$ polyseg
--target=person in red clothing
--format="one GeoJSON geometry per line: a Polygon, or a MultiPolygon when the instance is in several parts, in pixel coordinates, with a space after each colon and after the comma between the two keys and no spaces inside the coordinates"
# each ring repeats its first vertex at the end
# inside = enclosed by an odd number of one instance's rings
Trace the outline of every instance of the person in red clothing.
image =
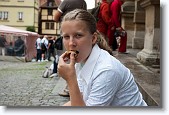
{"type": "MultiPolygon", "coordinates": [[[[115,29],[108,32],[108,36],[110,43],[108,44],[114,47],[113,50],[115,50],[117,46],[117,42],[115,36],[114,38],[115,31],[125,32],[124,31],[124,30],[121,26],[121,13],[120,15],[121,11],[121,5],[126,1],[124,0],[113,0],[113,1],[110,5],[111,20],[113,24],[114,22],[115,29]],[[113,44],[114,43],[116,44],[113,44]]],[[[121,36],[120,34],[121,39],[120,41],[120,45],[118,51],[119,52],[123,53],[126,52],[127,37],[127,33],[126,32],[121,36]]]]}
{"type": "Polygon", "coordinates": [[[105,39],[108,43],[109,41],[107,40],[109,40],[107,35],[108,31],[108,29],[109,29],[113,28],[113,24],[110,19],[110,13],[109,6],[109,2],[106,1],[108,0],[101,0],[101,3],[99,12],[98,16],[97,29],[105,39]]]}

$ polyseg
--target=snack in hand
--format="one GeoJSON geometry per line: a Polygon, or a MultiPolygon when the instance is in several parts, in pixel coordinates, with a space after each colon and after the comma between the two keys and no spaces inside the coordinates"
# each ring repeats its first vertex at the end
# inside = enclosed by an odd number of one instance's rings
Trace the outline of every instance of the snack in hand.
{"type": "Polygon", "coordinates": [[[74,57],[76,58],[78,56],[79,52],[80,51],[75,50],[71,50],[66,52],[67,57],[70,57],[70,55],[73,51],[75,53],[74,57]]]}

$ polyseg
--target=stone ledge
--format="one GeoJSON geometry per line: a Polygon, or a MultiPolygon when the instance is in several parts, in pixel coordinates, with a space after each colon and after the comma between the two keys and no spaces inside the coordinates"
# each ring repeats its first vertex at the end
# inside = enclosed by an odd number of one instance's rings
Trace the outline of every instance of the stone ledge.
{"type": "Polygon", "coordinates": [[[138,51],[134,49],[128,49],[129,53],[130,54],[119,54],[115,57],[118,59],[128,68],[129,68],[132,73],[139,88],[143,96],[143,97],[149,106],[154,107],[161,107],[162,103],[161,102],[161,98],[160,98],[162,95],[160,91],[161,91],[161,85],[160,87],[161,82],[160,77],[160,68],[153,68],[150,66],[146,66],[139,62],[136,56],[139,51],[138,51]]]}
{"type": "Polygon", "coordinates": [[[149,106],[160,106],[155,100],[144,88],[144,86],[143,86],[136,81],[140,91],[142,94],[144,99],[148,105],[149,106]]]}

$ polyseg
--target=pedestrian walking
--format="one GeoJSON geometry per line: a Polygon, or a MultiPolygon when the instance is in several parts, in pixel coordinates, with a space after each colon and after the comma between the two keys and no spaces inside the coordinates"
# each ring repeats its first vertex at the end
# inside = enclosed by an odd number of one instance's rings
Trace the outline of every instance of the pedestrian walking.
{"type": "Polygon", "coordinates": [[[96,22],[94,18],[90,13],[85,10],[76,9],[66,14],[63,19],[61,25],[61,32],[63,37],[63,41],[66,51],[66,52],[61,55],[59,59],[58,68],[58,74],[64,79],[65,79],[68,85],[70,97],[70,101],[63,105],[67,106],[147,106],[146,102],[144,101],[142,96],[132,74],[129,69],[122,64],[122,63],[112,56],[112,52],[110,48],[105,40],[96,29],[96,22]]]}

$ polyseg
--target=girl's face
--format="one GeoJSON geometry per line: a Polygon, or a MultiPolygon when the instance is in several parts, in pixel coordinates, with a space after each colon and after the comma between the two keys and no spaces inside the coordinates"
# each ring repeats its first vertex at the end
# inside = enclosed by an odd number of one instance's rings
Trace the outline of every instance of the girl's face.
{"type": "Polygon", "coordinates": [[[63,42],[64,46],[67,51],[71,50],[75,50],[79,51],[78,57],[76,58],[76,62],[85,62],[90,54],[93,46],[96,42],[97,38],[95,33],[93,34],[90,33],[86,25],[87,24],[83,22],[85,21],[76,20],[72,20],[70,21],[66,21],[62,22],[61,29],[63,38],[63,42]]]}

